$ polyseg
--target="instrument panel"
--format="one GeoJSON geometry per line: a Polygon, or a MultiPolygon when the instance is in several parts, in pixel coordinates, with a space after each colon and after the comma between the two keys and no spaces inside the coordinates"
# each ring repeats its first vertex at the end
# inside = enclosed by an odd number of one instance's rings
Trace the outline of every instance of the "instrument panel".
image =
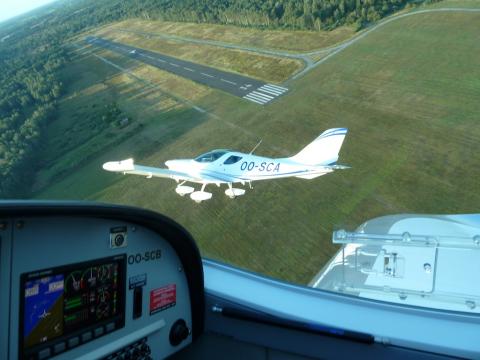
{"type": "Polygon", "coordinates": [[[19,351],[21,359],[33,359],[38,358],[38,354],[52,353],[57,354],[67,351],[66,342],[70,341],[69,348],[73,347],[70,338],[81,337],[83,343],[93,339],[92,332],[97,338],[125,326],[125,295],[126,255],[118,255],[113,257],[60,267],[40,270],[22,274],[20,285],[19,351]]]}
{"type": "Polygon", "coordinates": [[[203,328],[203,274],[198,250],[188,233],[170,219],[142,209],[85,203],[0,203],[0,281],[3,290],[0,294],[0,358],[37,360],[50,359],[143,359],[147,360],[164,358],[185,347],[200,334],[203,328]]]}

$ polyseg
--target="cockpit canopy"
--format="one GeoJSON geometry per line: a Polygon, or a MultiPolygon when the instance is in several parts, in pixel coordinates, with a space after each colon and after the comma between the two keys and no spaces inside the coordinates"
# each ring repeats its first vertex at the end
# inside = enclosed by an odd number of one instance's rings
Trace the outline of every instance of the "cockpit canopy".
{"type": "Polygon", "coordinates": [[[203,163],[214,162],[225,154],[231,151],[232,150],[221,149],[217,149],[219,150],[214,150],[207,153],[201,155],[194,159],[195,161],[203,163]]]}

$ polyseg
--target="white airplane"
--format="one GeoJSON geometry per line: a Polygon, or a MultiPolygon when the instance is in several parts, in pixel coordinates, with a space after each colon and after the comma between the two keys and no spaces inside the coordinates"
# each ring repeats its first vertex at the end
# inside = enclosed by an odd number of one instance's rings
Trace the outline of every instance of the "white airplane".
{"type": "Polygon", "coordinates": [[[42,314],[38,316],[38,318],[45,319],[47,317],[51,314],[50,312],[46,312],[46,310],[44,309],[42,314]]]}
{"type": "Polygon", "coordinates": [[[206,184],[215,184],[219,187],[222,183],[228,185],[225,194],[231,198],[243,195],[246,190],[233,187],[233,184],[251,185],[252,181],[276,179],[280,178],[293,177],[304,179],[312,179],[332,172],[336,170],[350,168],[343,165],[337,165],[338,155],[347,132],[347,128],[333,128],[324,132],[294,156],[286,158],[279,158],[275,159],[253,155],[255,148],[249,154],[228,150],[214,150],[201,155],[194,159],[169,160],[164,163],[169,169],[144,166],[135,164],[133,159],[129,159],[104,163],[102,168],[108,171],[129,174],[142,175],[148,178],[157,177],[174,179],[179,184],[176,188],[176,192],[182,196],[189,194],[192,200],[199,202],[210,199],[213,194],[205,191],[206,184]],[[187,182],[202,184],[201,191],[196,191],[192,186],[185,186],[187,182]]]}

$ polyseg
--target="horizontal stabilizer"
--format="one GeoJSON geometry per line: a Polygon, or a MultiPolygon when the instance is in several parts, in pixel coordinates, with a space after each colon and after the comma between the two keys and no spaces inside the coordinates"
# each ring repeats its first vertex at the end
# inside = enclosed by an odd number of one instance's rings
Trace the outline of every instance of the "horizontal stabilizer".
{"type": "Polygon", "coordinates": [[[305,175],[294,176],[297,178],[306,179],[313,179],[318,177],[332,172],[335,170],[339,170],[350,169],[351,167],[344,165],[339,165],[335,164],[335,165],[323,165],[318,166],[316,171],[312,173],[305,175]]]}
{"type": "Polygon", "coordinates": [[[322,166],[325,168],[335,170],[340,170],[349,169],[352,167],[345,165],[336,164],[334,165],[330,165],[322,166]]]}

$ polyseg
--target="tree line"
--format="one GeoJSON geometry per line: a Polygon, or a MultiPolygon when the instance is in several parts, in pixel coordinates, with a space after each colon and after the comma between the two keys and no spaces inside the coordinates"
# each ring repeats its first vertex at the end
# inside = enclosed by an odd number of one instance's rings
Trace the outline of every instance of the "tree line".
{"type": "Polygon", "coordinates": [[[345,24],[355,24],[358,29],[378,20],[385,16],[409,6],[440,1],[441,0],[305,0],[301,1],[297,0],[165,0],[161,1],[147,0],[133,4],[122,5],[128,7],[125,12],[137,17],[142,17],[146,19],[172,20],[188,22],[199,22],[227,24],[265,28],[281,28],[311,30],[329,30],[345,24]]]}
{"type": "Polygon", "coordinates": [[[57,71],[66,60],[62,48],[55,51],[41,51],[37,48],[29,48],[30,42],[20,42],[9,48],[16,56],[10,56],[4,45],[0,47],[0,62],[2,70],[0,74],[0,184],[0,197],[21,197],[28,188],[35,171],[34,160],[34,155],[39,143],[43,129],[48,118],[52,116],[55,102],[61,93],[62,85],[57,76],[57,71]]]}

